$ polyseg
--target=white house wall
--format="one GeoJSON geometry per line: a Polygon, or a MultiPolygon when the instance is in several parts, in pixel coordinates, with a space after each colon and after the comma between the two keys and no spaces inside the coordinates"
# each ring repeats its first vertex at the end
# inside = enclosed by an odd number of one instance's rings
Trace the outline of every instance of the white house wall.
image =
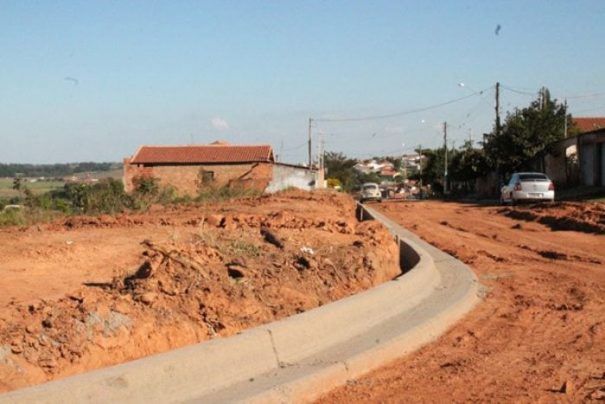
{"type": "Polygon", "coordinates": [[[292,187],[293,187],[305,190],[311,190],[315,188],[315,184],[317,180],[317,172],[303,167],[285,166],[287,165],[273,164],[273,174],[272,179],[264,192],[272,193],[292,187]]]}

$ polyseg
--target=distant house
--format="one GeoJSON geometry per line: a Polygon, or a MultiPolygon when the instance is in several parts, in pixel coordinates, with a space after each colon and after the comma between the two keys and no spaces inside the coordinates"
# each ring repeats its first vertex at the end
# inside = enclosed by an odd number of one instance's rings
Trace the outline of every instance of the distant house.
{"type": "Polygon", "coordinates": [[[204,187],[240,186],[251,189],[275,191],[291,186],[306,189],[314,188],[317,172],[305,167],[276,163],[271,145],[235,145],[224,142],[216,142],[208,145],[165,146],[141,146],[133,156],[124,159],[124,184],[126,192],[132,192],[134,188],[134,178],[144,176],[157,178],[162,185],[172,186],[179,195],[195,195],[204,187]]]}
{"type": "Polygon", "coordinates": [[[393,179],[397,177],[402,175],[392,166],[394,165],[385,165],[381,170],[379,174],[382,177],[389,179],[393,179]]]}
{"type": "Polygon", "coordinates": [[[420,155],[415,153],[416,154],[404,154],[402,157],[402,166],[410,169],[417,170],[420,168],[421,160],[423,160],[424,156],[421,157],[420,155]]]}
{"type": "Polygon", "coordinates": [[[390,162],[385,160],[385,161],[378,162],[372,159],[373,160],[367,160],[359,162],[352,168],[361,173],[366,174],[373,173],[380,174],[385,167],[393,168],[393,164],[390,162]]]}
{"type": "Polygon", "coordinates": [[[583,132],[578,135],[561,140],[552,144],[550,148],[552,150],[543,158],[543,171],[549,175],[553,180],[560,184],[568,186],[581,185],[605,187],[605,126],[604,128],[583,132]]]}
{"type": "Polygon", "coordinates": [[[605,117],[574,117],[574,123],[580,133],[590,132],[601,129],[605,129],[605,117]]]}

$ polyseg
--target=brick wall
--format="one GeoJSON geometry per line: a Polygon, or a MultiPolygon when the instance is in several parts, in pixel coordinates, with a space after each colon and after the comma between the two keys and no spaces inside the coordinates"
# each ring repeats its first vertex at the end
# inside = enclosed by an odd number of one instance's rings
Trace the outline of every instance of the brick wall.
{"type": "Polygon", "coordinates": [[[178,195],[186,195],[195,196],[198,192],[199,174],[201,170],[214,172],[214,179],[212,186],[223,186],[237,183],[247,188],[264,190],[270,181],[272,176],[271,164],[265,163],[232,164],[214,165],[177,165],[151,166],[145,167],[138,165],[129,164],[129,159],[124,159],[124,182],[126,193],[134,190],[132,179],[137,176],[151,176],[159,179],[160,184],[174,187],[178,195]]]}

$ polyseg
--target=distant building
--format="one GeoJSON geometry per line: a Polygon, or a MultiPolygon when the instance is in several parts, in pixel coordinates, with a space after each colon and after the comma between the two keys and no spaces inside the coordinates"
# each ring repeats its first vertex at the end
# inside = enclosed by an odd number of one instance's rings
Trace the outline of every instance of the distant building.
{"type": "MultiPolygon", "coordinates": [[[[402,156],[402,167],[407,168],[418,170],[420,167],[421,161],[421,156],[418,154],[406,154],[402,156]]],[[[423,159],[425,157],[423,156],[422,156],[423,159]]]]}
{"type": "Polygon", "coordinates": [[[127,192],[134,191],[134,178],[144,176],[157,178],[161,185],[172,186],[179,195],[195,195],[204,187],[240,186],[249,189],[255,189],[262,191],[274,192],[291,186],[304,189],[311,189],[315,187],[317,171],[300,166],[276,163],[271,145],[233,145],[222,141],[207,145],[165,146],[141,146],[133,156],[124,159],[124,185],[127,192]]]}
{"type": "Polygon", "coordinates": [[[556,182],[566,186],[583,185],[590,186],[605,187],[605,126],[604,128],[580,133],[579,135],[567,138],[554,143],[550,147],[551,151],[546,155],[542,161],[542,167],[539,167],[556,182]]]}
{"type": "Polygon", "coordinates": [[[573,119],[575,125],[578,129],[580,133],[590,132],[601,129],[605,129],[605,117],[576,117],[573,119]]]}
{"type": "Polygon", "coordinates": [[[386,168],[393,168],[393,164],[390,162],[385,160],[385,161],[378,162],[372,159],[373,160],[367,160],[359,162],[352,168],[360,173],[367,174],[374,173],[379,174],[386,168]]]}

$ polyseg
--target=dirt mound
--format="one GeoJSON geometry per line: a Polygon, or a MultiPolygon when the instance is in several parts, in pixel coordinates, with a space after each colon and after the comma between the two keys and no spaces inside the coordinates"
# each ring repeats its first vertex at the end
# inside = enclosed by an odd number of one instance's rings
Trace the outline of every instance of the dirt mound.
{"type": "MultiPolygon", "coordinates": [[[[132,265],[107,272],[103,267],[108,265],[106,258],[96,263],[96,275],[82,276],[80,287],[65,289],[59,299],[44,298],[33,289],[29,297],[15,294],[6,309],[0,311],[0,392],[132,359],[220,336],[231,335],[247,328],[305,311],[355,293],[399,275],[397,247],[387,231],[375,222],[357,223],[354,217],[354,201],[342,195],[329,193],[288,192],[243,203],[227,203],[219,205],[157,208],[143,215],[108,217],[76,217],[48,225],[44,232],[22,235],[32,245],[57,237],[72,244],[49,245],[41,254],[56,260],[59,265],[73,265],[73,272],[95,260],[94,248],[100,248],[121,232],[136,240],[123,254],[130,253],[132,265]],[[57,256],[50,255],[57,247],[64,251],[57,256]]],[[[20,253],[18,264],[36,266],[38,255],[24,256],[20,253]]],[[[0,281],[0,287],[9,293],[10,278],[0,281]]],[[[48,277],[49,282],[61,290],[59,280],[48,277]]]]}
{"type": "Polygon", "coordinates": [[[550,205],[537,205],[521,207],[510,207],[502,208],[499,212],[511,218],[520,220],[537,222],[547,226],[554,230],[568,230],[600,234],[605,234],[605,204],[601,203],[582,203],[562,202],[550,205]]]}

